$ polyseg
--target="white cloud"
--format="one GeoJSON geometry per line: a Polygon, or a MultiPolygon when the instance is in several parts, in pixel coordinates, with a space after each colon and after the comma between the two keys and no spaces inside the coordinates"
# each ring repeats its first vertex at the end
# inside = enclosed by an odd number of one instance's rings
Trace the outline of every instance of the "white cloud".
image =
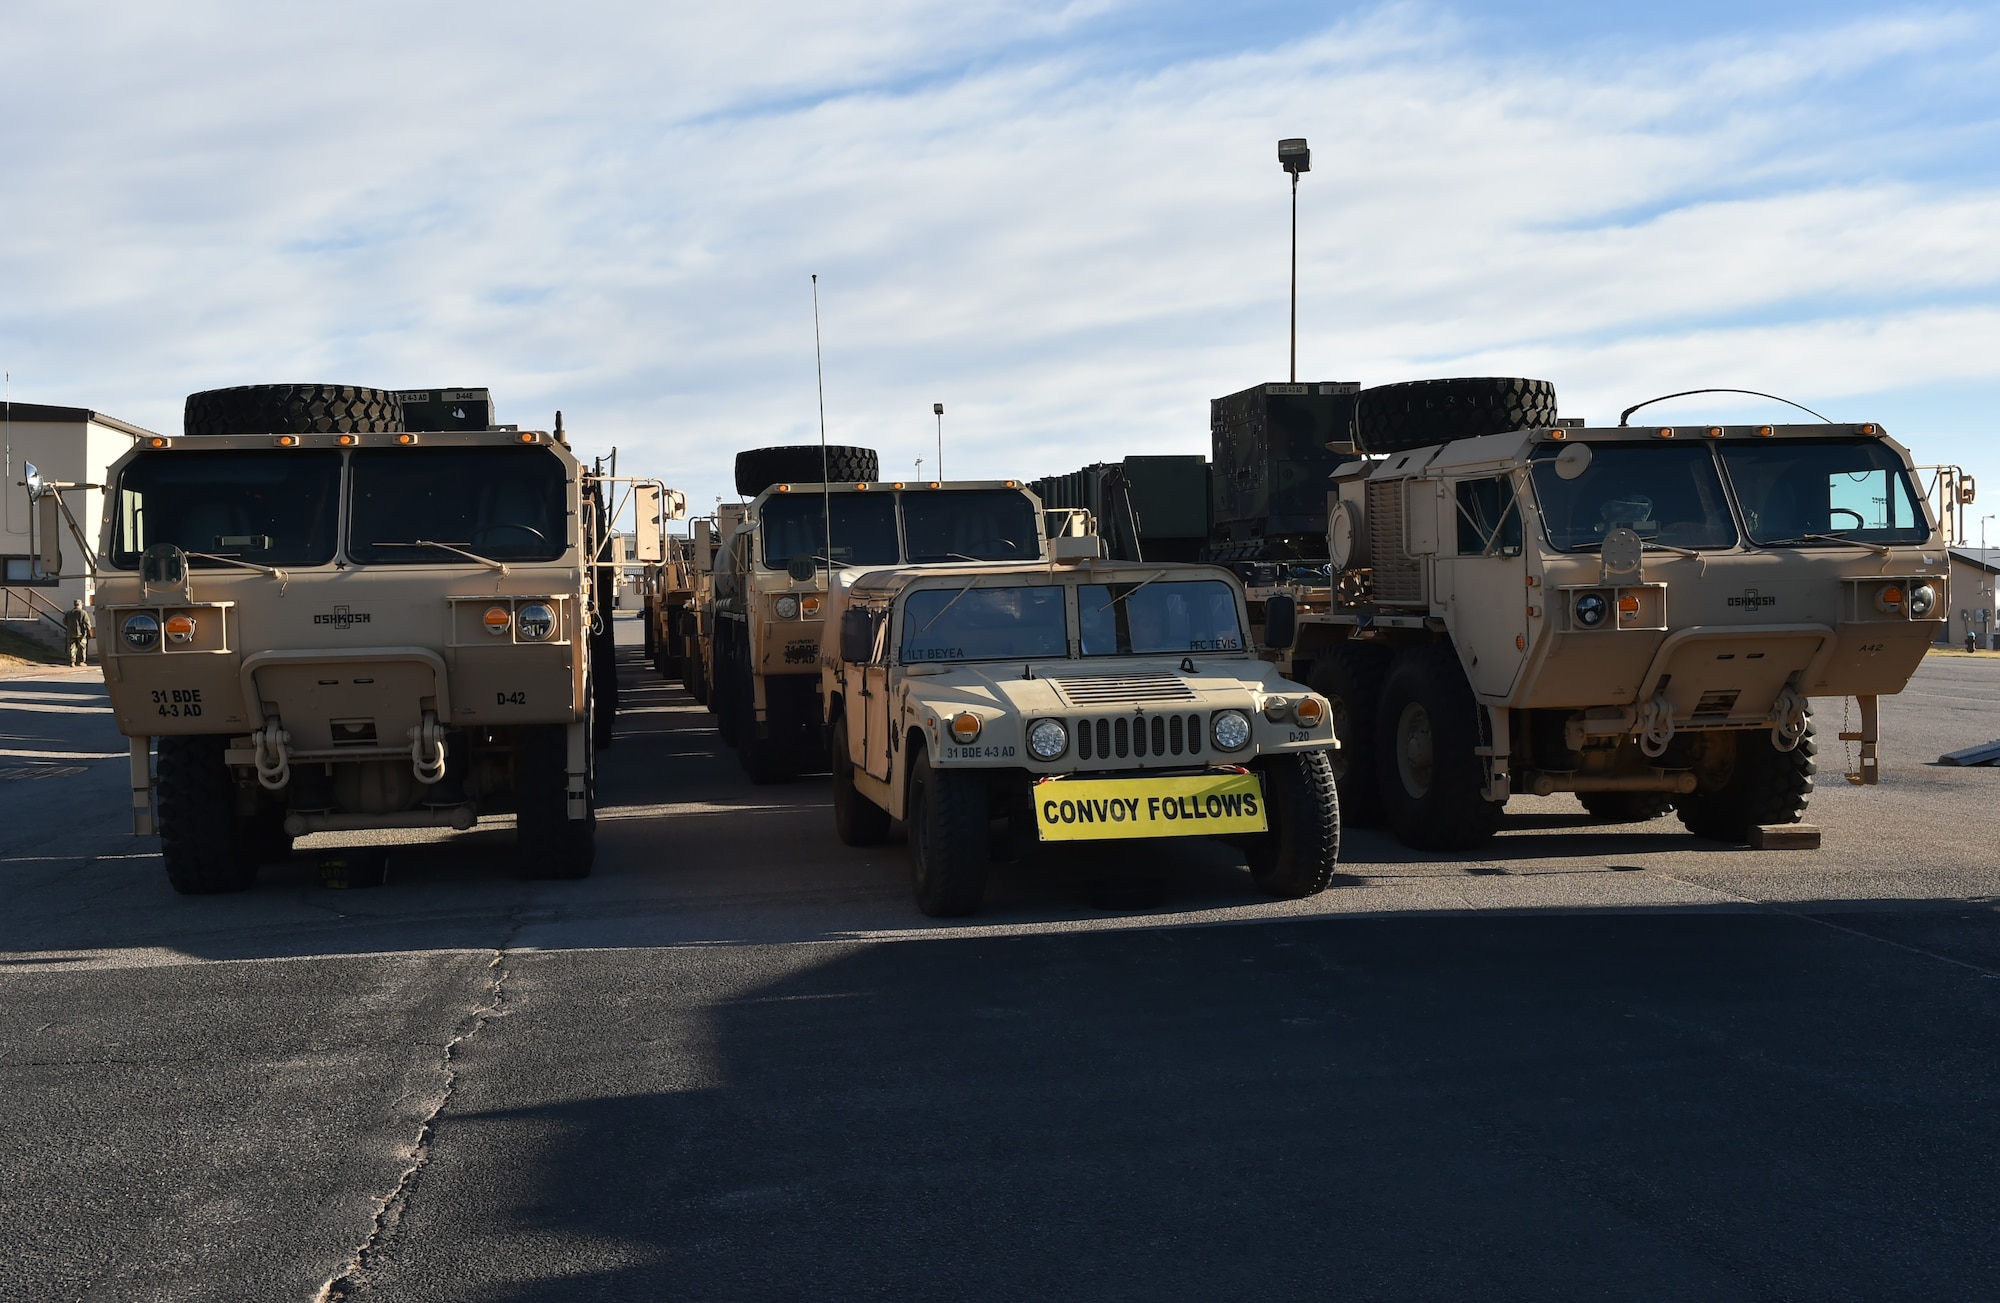
{"type": "Polygon", "coordinates": [[[809,272],[822,273],[832,437],[877,445],[898,469],[930,446],[930,401],[944,399],[953,473],[1038,474],[1138,451],[1205,451],[1207,399],[1283,371],[1287,200],[1272,148],[1280,134],[1313,138],[1316,170],[1301,185],[1301,370],[1363,382],[1493,371],[1554,378],[1569,409],[1602,418],[1648,394],[1709,383],[1775,390],[1809,403],[1995,379],[1998,190],[1899,167],[1905,121],[1872,118],[1860,92],[1896,61],[1988,61],[1991,31],[1962,15],[1892,18],[1757,43],[1720,41],[1534,62],[1483,55],[1443,11],[1394,5],[1278,48],[1130,69],[1089,41],[1091,8],[908,2],[856,11],[779,4],[679,10],[627,5],[295,8],[126,9],[117,23],[67,6],[32,6],[13,22],[19,76],[0,91],[13,194],[0,243],[0,345],[22,398],[88,404],[168,427],[186,390],[266,378],[493,385],[505,418],[541,423],[560,405],[581,437],[709,498],[725,489],[734,449],[815,435],[809,272]]]}

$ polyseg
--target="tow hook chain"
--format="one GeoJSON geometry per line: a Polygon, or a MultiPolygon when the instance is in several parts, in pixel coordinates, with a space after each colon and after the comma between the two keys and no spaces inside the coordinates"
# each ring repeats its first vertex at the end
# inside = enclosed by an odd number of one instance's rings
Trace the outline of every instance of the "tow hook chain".
{"type": "Polygon", "coordinates": [[[253,736],[254,761],[259,784],[267,790],[278,791],[289,783],[289,761],[287,745],[290,740],[289,733],[283,730],[279,719],[271,718],[253,736]]]}
{"type": "Polygon", "coordinates": [[[1800,696],[1789,682],[1778,695],[1771,712],[1773,747],[1782,752],[1794,751],[1804,737],[1809,726],[1809,707],[1806,699],[1800,696]]]}
{"type": "Polygon", "coordinates": [[[1640,749],[1647,757],[1657,757],[1663,754],[1676,734],[1672,705],[1663,689],[1640,709],[1637,723],[1640,749]]]}
{"type": "Polygon", "coordinates": [[[411,740],[411,757],[413,773],[420,784],[432,785],[442,780],[446,766],[445,732],[433,713],[426,711],[421,723],[406,730],[406,734],[411,740]]]}

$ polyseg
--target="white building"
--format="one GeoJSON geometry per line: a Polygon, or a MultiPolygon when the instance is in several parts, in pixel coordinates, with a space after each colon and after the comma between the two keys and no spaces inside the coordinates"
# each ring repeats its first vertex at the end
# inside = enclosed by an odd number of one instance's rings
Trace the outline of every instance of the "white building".
{"type": "MultiPolygon", "coordinates": [[[[7,617],[4,627],[47,642],[61,643],[63,633],[56,612],[68,610],[75,599],[91,600],[84,555],[66,528],[62,540],[62,569],[59,578],[42,575],[36,562],[34,512],[22,482],[31,463],[46,481],[102,485],[109,465],[130,448],[133,440],[154,432],[107,415],[86,409],[13,402],[0,408],[0,525],[0,615],[7,617]]],[[[63,498],[93,551],[97,544],[103,504],[102,489],[65,490],[63,498]]]]}
{"type": "Polygon", "coordinates": [[[1996,609],[1996,576],[2000,576],[2000,547],[1986,548],[1950,548],[1949,607],[1945,642],[1954,647],[1964,647],[1968,629],[1973,633],[1978,647],[1984,650],[2000,650],[2000,609],[1996,609]]]}

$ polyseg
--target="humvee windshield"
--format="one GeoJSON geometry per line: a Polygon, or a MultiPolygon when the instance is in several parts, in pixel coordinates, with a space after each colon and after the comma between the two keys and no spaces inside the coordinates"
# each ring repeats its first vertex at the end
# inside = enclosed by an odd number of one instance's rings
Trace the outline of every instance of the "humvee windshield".
{"type": "MultiPolygon", "coordinates": [[[[832,548],[834,561],[842,566],[945,563],[964,560],[1031,560],[1041,556],[1041,523],[1030,499],[1016,490],[965,490],[902,493],[850,492],[830,495],[833,506],[832,548]]],[[[822,495],[808,491],[766,498],[762,509],[763,565],[782,569],[797,555],[823,557],[828,548],[822,495]]]]}
{"type": "Polygon", "coordinates": [[[905,602],[901,657],[904,664],[983,660],[1063,658],[1067,654],[1064,588],[1055,584],[988,588],[924,589],[912,593],[905,602]]]}
{"type": "Polygon", "coordinates": [[[1738,537],[1711,449],[1706,444],[1664,443],[1607,443],[1591,445],[1592,458],[1576,479],[1561,479],[1553,463],[1561,447],[1542,444],[1532,456],[1532,482],[1550,544],[1563,552],[1598,548],[1609,530],[1624,525],[1646,540],[1691,550],[1734,547],[1738,537]]]}
{"type": "Polygon", "coordinates": [[[1244,644],[1233,591],[1223,582],[1205,580],[1101,585],[1086,584],[1079,587],[1079,613],[1082,627],[1081,648],[1085,656],[1231,651],[1242,651],[1244,644]]]}
{"type": "Polygon", "coordinates": [[[1738,498],[1751,539],[1763,546],[1824,545],[1828,536],[1877,543],[1921,543],[1929,537],[1929,524],[1901,460],[1890,449],[1873,440],[1789,440],[1720,445],[1718,451],[1738,498]]]}
{"type": "Polygon", "coordinates": [[[351,454],[351,496],[348,556],[364,564],[464,564],[463,559],[443,549],[409,546],[418,539],[447,543],[496,561],[552,561],[569,549],[565,466],[553,452],[537,447],[362,449],[351,454]]]}
{"type": "MultiPolygon", "coordinates": [[[[206,553],[274,567],[323,565],[335,557],[342,455],[335,451],[214,451],[141,454],[126,466],[118,482],[111,564],[118,569],[136,570],[146,547],[169,542],[190,553],[206,553]]],[[[226,568],[229,563],[191,556],[189,565],[202,569],[226,568]]]]}

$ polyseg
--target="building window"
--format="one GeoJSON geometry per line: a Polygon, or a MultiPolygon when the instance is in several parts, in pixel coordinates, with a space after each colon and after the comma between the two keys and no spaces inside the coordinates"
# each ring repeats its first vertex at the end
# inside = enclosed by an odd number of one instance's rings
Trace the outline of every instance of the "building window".
{"type": "Polygon", "coordinates": [[[37,558],[22,556],[9,556],[0,559],[0,576],[6,585],[29,586],[56,586],[60,581],[54,577],[43,577],[38,574],[37,558]]]}

